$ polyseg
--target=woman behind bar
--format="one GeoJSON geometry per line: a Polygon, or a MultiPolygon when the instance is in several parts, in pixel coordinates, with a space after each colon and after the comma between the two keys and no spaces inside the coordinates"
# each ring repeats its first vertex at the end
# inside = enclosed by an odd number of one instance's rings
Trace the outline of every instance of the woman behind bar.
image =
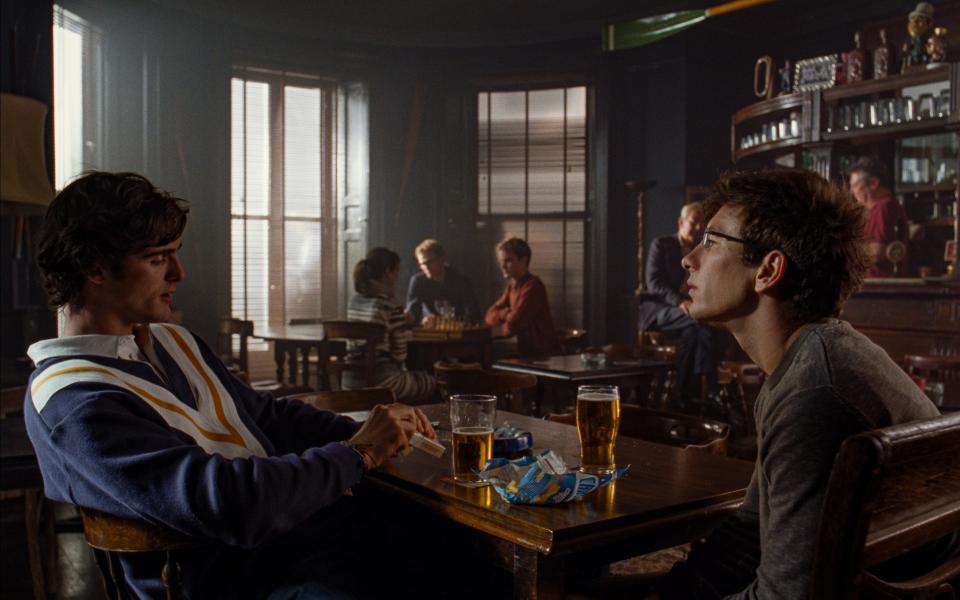
{"type": "MultiPolygon", "coordinates": [[[[354,287],[357,294],[351,298],[348,309],[348,320],[378,323],[386,327],[387,333],[377,346],[377,364],[374,378],[376,386],[391,389],[398,401],[412,403],[429,399],[436,391],[436,380],[429,374],[418,371],[407,371],[404,365],[410,333],[409,325],[401,305],[394,296],[399,272],[400,256],[387,248],[379,247],[371,250],[364,259],[358,262],[353,273],[354,287]]],[[[365,342],[350,340],[347,344],[346,363],[351,364],[364,364],[365,342]]],[[[363,375],[355,371],[344,371],[342,384],[345,389],[357,389],[365,387],[363,375]]]]}

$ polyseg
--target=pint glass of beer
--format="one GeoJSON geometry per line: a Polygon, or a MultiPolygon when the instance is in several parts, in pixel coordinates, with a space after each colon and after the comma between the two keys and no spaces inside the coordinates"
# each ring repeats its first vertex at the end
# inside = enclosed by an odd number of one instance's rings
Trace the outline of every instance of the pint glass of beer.
{"type": "Polygon", "coordinates": [[[488,395],[452,395],[450,399],[450,412],[453,435],[453,450],[452,454],[454,479],[459,483],[466,485],[485,485],[485,482],[474,472],[482,469],[493,454],[493,437],[496,403],[496,396],[488,395]]]}
{"type": "Polygon", "coordinates": [[[620,400],[617,386],[584,385],[579,387],[576,404],[576,419],[581,448],[581,471],[597,474],[612,473],[615,469],[615,459],[614,450],[620,422],[620,400]]]}

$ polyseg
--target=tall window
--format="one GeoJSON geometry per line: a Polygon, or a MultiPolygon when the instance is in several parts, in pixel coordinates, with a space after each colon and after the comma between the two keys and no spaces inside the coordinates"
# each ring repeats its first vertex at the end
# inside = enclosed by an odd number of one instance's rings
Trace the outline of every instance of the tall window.
{"type": "Polygon", "coordinates": [[[583,323],[585,234],[588,213],[586,188],[586,87],[580,86],[555,89],[481,92],[478,97],[478,212],[480,219],[488,221],[494,234],[503,239],[516,236],[526,239],[533,249],[532,270],[543,280],[548,292],[554,319],[560,327],[580,327],[583,323]]]}
{"type": "Polygon", "coordinates": [[[83,171],[100,167],[102,163],[102,37],[100,31],[83,19],[58,5],[54,5],[53,41],[54,49],[54,107],[55,185],[58,190],[83,171]]]}
{"type": "MultiPolygon", "coordinates": [[[[341,127],[343,94],[337,83],[309,76],[247,69],[232,79],[231,176],[231,308],[233,316],[254,321],[255,329],[283,324],[292,319],[315,318],[337,315],[337,261],[336,200],[343,176],[341,127]]],[[[264,345],[250,349],[266,349],[264,345]]]]}

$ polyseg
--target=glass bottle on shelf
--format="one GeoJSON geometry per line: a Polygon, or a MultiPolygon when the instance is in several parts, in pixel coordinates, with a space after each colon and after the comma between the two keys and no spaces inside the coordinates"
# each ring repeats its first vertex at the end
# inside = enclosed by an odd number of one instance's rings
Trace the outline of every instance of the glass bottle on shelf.
{"type": "Polygon", "coordinates": [[[884,78],[890,74],[890,65],[895,64],[894,57],[894,46],[889,42],[886,29],[884,28],[879,30],[880,44],[874,49],[873,54],[872,73],[874,79],[884,78]]]}
{"type": "Polygon", "coordinates": [[[867,74],[866,70],[868,57],[866,50],[862,47],[861,40],[861,33],[857,31],[854,35],[854,49],[847,53],[847,58],[846,81],[850,83],[863,80],[867,74]]]}

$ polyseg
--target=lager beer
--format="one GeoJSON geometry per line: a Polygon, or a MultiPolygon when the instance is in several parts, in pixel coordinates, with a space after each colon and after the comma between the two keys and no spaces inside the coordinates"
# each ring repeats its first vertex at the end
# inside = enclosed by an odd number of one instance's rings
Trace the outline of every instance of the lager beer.
{"type": "Polygon", "coordinates": [[[609,473],[615,470],[615,461],[614,450],[620,422],[620,401],[617,386],[581,386],[578,392],[576,407],[576,423],[581,445],[581,470],[585,472],[598,473],[609,473]]]}
{"type": "Polygon", "coordinates": [[[453,434],[453,450],[452,455],[454,480],[460,485],[487,485],[474,471],[482,469],[493,454],[493,436],[497,396],[485,395],[453,395],[450,399],[450,417],[453,434]]]}
{"type": "Polygon", "coordinates": [[[488,427],[465,427],[459,429],[455,429],[453,433],[453,457],[454,479],[459,482],[470,483],[477,483],[481,481],[474,471],[479,471],[485,466],[486,462],[492,458],[493,450],[493,429],[488,427]]]}

